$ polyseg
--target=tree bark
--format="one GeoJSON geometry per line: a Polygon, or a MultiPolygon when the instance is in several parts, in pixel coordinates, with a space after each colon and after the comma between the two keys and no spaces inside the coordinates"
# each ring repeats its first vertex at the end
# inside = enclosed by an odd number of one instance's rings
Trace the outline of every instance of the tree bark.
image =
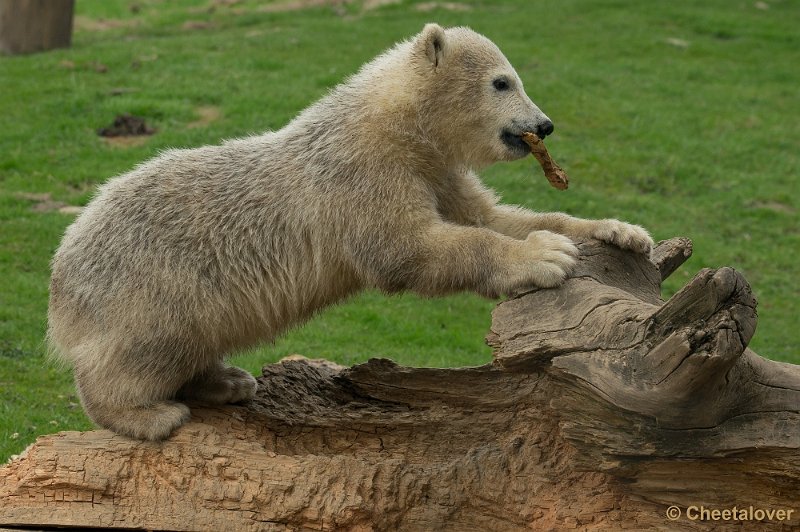
{"type": "Polygon", "coordinates": [[[71,42],[74,0],[0,0],[0,51],[9,54],[22,54],[48,50],[56,48],[69,47],[71,42]]]}
{"type": "Polygon", "coordinates": [[[659,529],[663,530],[754,529],[788,530],[800,525],[800,366],[765,360],[746,347],[756,327],[756,302],[745,279],[730,267],[703,271],[665,304],[660,299],[660,282],[692,253],[689,240],[674,239],[658,246],[651,260],[594,242],[583,243],[578,269],[562,288],[526,292],[496,306],[487,340],[494,350],[493,363],[478,367],[447,369],[402,367],[381,358],[351,367],[297,357],[264,367],[256,399],[244,405],[221,408],[193,408],[193,419],[164,443],[138,442],[104,431],[64,432],[44,437],[0,470],[0,525],[77,526],[171,530],[559,530],[659,529]]]}

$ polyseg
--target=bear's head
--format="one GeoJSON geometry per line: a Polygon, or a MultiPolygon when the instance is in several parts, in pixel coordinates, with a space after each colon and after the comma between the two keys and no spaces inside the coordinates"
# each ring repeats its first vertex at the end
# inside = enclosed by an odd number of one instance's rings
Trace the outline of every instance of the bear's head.
{"type": "Polygon", "coordinates": [[[461,27],[444,29],[436,24],[428,24],[411,42],[411,54],[418,83],[422,120],[439,145],[448,151],[451,156],[470,167],[482,167],[498,161],[514,160],[529,155],[530,149],[519,136],[524,132],[534,132],[543,138],[554,130],[552,122],[528,97],[518,74],[497,46],[487,38],[467,28],[461,27]]]}

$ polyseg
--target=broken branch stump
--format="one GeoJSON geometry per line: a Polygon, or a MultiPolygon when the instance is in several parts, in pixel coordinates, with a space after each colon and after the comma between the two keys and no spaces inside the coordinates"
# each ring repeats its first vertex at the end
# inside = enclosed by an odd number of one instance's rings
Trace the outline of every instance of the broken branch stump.
{"type": "Polygon", "coordinates": [[[415,530],[623,529],[702,530],[717,527],[788,530],[800,524],[800,366],[766,360],[746,347],[756,327],[756,302],[744,277],[731,268],[703,270],[665,304],[660,299],[660,282],[691,254],[691,242],[674,238],[655,249],[653,261],[594,241],[581,244],[582,255],[575,273],[562,288],[527,292],[497,305],[487,340],[494,350],[492,363],[479,367],[447,369],[402,367],[381,358],[350,367],[300,358],[264,366],[256,399],[244,405],[221,408],[194,408],[192,421],[162,443],[134,441],[103,430],[60,433],[43,437],[0,470],[0,526],[83,526],[172,530],[415,530]],[[714,520],[711,510],[734,512],[734,519],[714,520]]]}

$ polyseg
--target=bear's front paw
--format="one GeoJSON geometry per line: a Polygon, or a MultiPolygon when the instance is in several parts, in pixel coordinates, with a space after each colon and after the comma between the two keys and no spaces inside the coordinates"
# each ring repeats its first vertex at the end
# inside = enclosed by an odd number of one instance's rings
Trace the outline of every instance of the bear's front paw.
{"type": "Polygon", "coordinates": [[[649,255],[654,245],[652,238],[646,230],[640,226],[627,223],[614,219],[598,220],[590,235],[593,238],[613,244],[623,249],[628,249],[640,253],[649,255]]]}
{"type": "Polygon", "coordinates": [[[530,256],[526,265],[527,273],[526,284],[544,288],[554,287],[562,284],[574,267],[579,251],[573,242],[566,236],[548,231],[536,231],[529,234],[525,241],[526,246],[530,256]]]}

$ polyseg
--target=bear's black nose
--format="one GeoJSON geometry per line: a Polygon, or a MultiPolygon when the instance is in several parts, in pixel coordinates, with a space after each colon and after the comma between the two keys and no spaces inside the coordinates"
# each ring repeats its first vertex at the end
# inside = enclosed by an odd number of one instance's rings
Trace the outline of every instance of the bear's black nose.
{"type": "Polygon", "coordinates": [[[551,134],[554,130],[554,124],[548,120],[537,126],[536,130],[536,134],[542,139],[551,134]]]}

